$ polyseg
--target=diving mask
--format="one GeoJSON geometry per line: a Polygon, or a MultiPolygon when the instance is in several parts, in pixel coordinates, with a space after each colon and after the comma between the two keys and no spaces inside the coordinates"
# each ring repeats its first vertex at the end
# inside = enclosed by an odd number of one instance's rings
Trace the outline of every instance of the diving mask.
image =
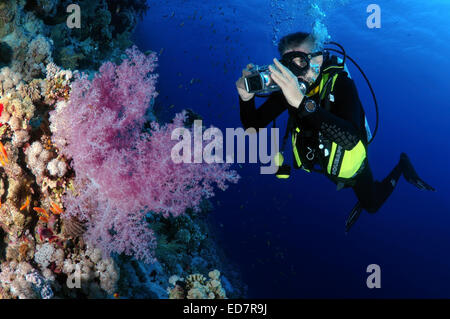
{"type": "Polygon", "coordinates": [[[321,52],[317,52],[308,54],[303,52],[297,51],[293,51],[286,53],[282,56],[281,63],[294,73],[294,75],[298,77],[300,76],[304,76],[307,72],[310,66],[317,75],[320,71],[320,66],[317,64],[312,64],[310,59],[324,54],[321,52]]]}

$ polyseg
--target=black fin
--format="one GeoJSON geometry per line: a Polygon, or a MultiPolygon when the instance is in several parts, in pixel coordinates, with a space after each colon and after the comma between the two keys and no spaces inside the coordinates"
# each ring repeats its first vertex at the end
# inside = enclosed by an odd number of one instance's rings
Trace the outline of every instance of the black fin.
{"type": "Polygon", "coordinates": [[[403,175],[408,182],[412,184],[418,188],[423,190],[436,191],[435,189],[420,178],[414,168],[409,158],[406,153],[402,153],[401,156],[401,162],[403,175]]]}
{"type": "Polygon", "coordinates": [[[346,221],[345,228],[345,232],[348,233],[350,229],[358,219],[362,211],[362,208],[360,202],[358,201],[352,210],[348,217],[346,221]]]}

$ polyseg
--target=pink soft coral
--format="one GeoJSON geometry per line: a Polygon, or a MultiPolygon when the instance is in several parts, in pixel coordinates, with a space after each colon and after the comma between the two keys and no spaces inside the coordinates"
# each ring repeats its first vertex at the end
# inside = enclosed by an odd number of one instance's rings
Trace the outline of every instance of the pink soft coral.
{"type": "Polygon", "coordinates": [[[189,206],[198,211],[200,200],[214,195],[213,183],[222,189],[226,189],[226,182],[237,182],[238,176],[235,171],[229,170],[229,165],[211,164],[175,164],[170,157],[171,150],[176,141],[171,140],[172,130],[183,125],[185,113],[178,114],[172,123],[161,126],[152,122],[150,133],[143,132],[146,111],[151,100],[157,96],[155,89],[157,74],[150,74],[155,70],[157,58],[155,54],[145,55],[141,53],[135,47],[126,51],[128,57],[119,66],[109,62],[102,65],[99,71],[91,81],[84,74],[74,81],[69,102],[60,104],[51,114],[50,119],[54,142],[65,156],[72,159],[72,165],[76,175],[75,182],[76,194],[69,193],[63,198],[67,214],[88,221],[87,239],[108,253],[114,252],[132,255],[147,262],[153,261],[154,236],[144,219],[147,211],[176,216],[182,214],[189,206]]]}

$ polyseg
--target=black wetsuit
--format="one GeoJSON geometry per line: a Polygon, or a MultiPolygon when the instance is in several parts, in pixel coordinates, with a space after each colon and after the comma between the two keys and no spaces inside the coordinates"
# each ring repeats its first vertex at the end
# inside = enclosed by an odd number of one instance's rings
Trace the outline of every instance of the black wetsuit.
{"type": "MultiPolygon", "coordinates": [[[[318,140],[319,132],[323,138],[332,141],[341,146],[346,150],[351,150],[360,140],[367,146],[367,136],[365,128],[365,115],[354,83],[344,71],[338,76],[333,93],[335,102],[331,102],[327,111],[323,102],[314,113],[307,113],[302,103],[298,109],[289,105],[281,91],[273,92],[257,110],[255,106],[255,98],[245,102],[239,96],[240,108],[240,116],[242,124],[245,129],[252,127],[256,129],[266,127],[284,111],[288,110],[291,120],[304,132],[302,140],[298,145],[301,159],[303,166],[311,169],[317,166],[324,168],[324,161],[321,160],[318,140]],[[308,160],[306,154],[311,153],[312,149],[316,155],[312,160],[308,160]]],[[[401,161],[397,164],[389,175],[380,182],[374,180],[367,158],[358,174],[345,187],[352,187],[362,207],[369,212],[375,213],[391,194],[402,172],[401,161]]]]}

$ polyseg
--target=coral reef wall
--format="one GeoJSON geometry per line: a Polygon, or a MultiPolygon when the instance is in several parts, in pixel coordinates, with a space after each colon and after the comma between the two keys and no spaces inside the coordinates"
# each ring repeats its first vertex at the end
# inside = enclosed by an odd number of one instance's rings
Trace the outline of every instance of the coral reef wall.
{"type": "Polygon", "coordinates": [[[214,195],[213,184],[224,190],[228,183],[237,183],[238,175],[227,165],[175,165],[170,160],[171,132],[175,127],[188,126],[186,112],[176,115],[172,123],[158,123],[153,113],[150,123],[145,115],[151,112],[156,93],[156,53],[143,54],[131,43],[129,37],[139,19],[147,9],[145,0],[78,0],[82,16],[82,27],[71,29],[66,25],[68,0],[0,1],[0,298],[212,298],[241,297],[246,293],[237,273],[221,261],[217,247],[208,235],[206,217],[211,208],[206,199],[214,195]]]}
{"type": "Polygon", "coordinates": [[[44,73],[46,64],[53,62],[65,69],[97,69],[103,61],[108,60],[118,59],[123,50],[131,45],[130,36],[139,18],[147,11],[146,0],[85,0],[75,2],[81,7],[81,28],[68,28],[67,23],[68,14],[67,7],[74,1],[64,0],[8,0],[0,2],[0,66],[10,66],[13,71],[19,73],[27,81],[44,73]]]}

